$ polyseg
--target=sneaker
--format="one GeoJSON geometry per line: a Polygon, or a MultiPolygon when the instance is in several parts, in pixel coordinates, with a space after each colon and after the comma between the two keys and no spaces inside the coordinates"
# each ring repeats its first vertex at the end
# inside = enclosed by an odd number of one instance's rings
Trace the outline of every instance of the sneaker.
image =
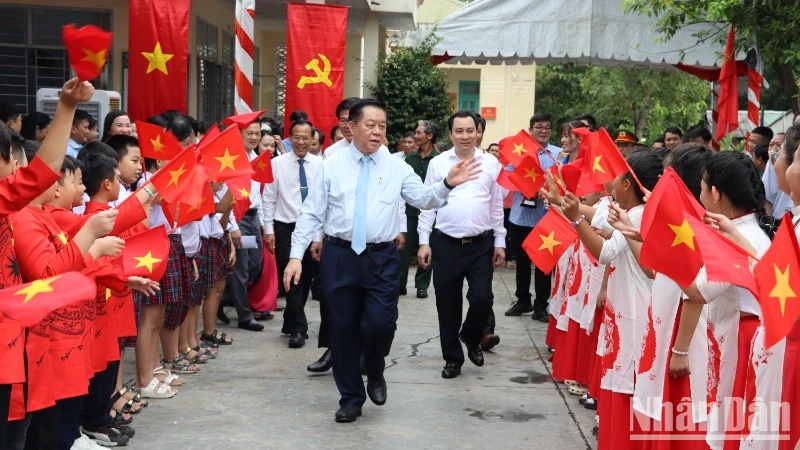
{"type": "Polygon", "coordinates": [[[75,440],[70,450],[96,450],[105,448],[92,441],[86,434],[80,434],[80,437],[75,440]]]}
{"type": "Polygon", "coordinates": [[[107,425],[95,431],[91,431],[81,427],[81,432],[86,435],[95,443],[104,447],[111,447],[124,446],[128,444],[129,438],[117,430],[107,425]]]}

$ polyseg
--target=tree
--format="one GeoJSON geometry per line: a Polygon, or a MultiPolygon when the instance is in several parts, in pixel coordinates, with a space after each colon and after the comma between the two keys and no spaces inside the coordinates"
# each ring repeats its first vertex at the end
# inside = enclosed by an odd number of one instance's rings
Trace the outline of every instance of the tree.
{"type": "Polygon", "coordinates": [[[666,127],[677,126],[686,130],[702,122],[707,108],[710,94],[708,84],[690,75],[675,71],[658,71],[650,69],[611,67],[595,67],[570,64],[564,65],[538,66],[537,74],[536,110],[551,114],[555,127],[582,114],[590,113],[612,133],[619,128],[626,128],[651,141],[660,135],[666,127]]]}
{"type": "Polygon", "coordinates": [[[785,107],[796,113],[800,112],[800,86],[798,86],[798,72],[800,68],[800,36],[794,30],[800,21],[800,11],[795,0],[625,0],[626,10],[657,17],[657,29],[667,41],[684,26],[701,23],[710,23],[720,25],[716,32],[703,32],[695,34],[698,45],[708,42],[721,42],[725,41],[727,25],[731,23],[736,24],[736,45],[738,50],[746,50],[757,45],[765,62],[773,69],[786,99],[785,107]]]}
{"type": "Polygon", "coordinates": [[[447,93],[447,75],[432,64],[431,51],[438,40],[433,33],[429,33],[416,46],[400,48],[377,62],[377,82],[365,84],[374,94],[377,99],[385,103],[387,108],[387,138],[391,143],[399,140],[404,132],[415,129],[418,120],[423,119],[435,121],[442,130],[446,130],[446,122],[451,112],[450,98],[447,93]]]}

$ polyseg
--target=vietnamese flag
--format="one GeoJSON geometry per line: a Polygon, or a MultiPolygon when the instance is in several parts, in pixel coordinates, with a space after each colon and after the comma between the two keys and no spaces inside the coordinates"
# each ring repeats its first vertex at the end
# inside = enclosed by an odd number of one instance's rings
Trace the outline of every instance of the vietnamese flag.
{"type": "Polygon", "coordinates": [[[554,209],[550,209],[534,228],[522,244],[522,248],[526,251],[533,263],[544,273],[549,274],[564,253],[579,237],[574,227],[559,213],[554,209]]]}
{"type": "Polygon", "coordinates": [[[71,304],[88,299],[93,299],[96,293],[96,284],[89,278],[82,274],[75,272],[67,272],[51,278],[38,280],[22,285],[0,290],[0,313],[18,322],[25,327],[30,327],[40,322],[51,312],[71,304]]]}
{"type": "Polygon", "coordinates": [[[266,152],[260,155],[251,161],[251,166],[254,172],[252,179],[255,181],[262,183],[274,183],[274,178],[271,163],[271,154],[266,152]]]}
{"type": "Polygon", "coordinates": [[[164,226],[159,226],[126,238],[122,256],[123,274],[128,277],[133,276],[139,276],[148,278],[154,281],[159,281],[163,276],[166,270],[169,251],[169,240],[164,226]]]}
{"type": "Polygon", "coordinates": [[[564,167],[575,167],[580,171],[580,175],[578,179],[577,184],[573,191],[568,187],[575,196],[581,196],[592,193],[596,193],[605,191],[605,187],[603,185],[592,183],[590,177],[590,168],[585,168],[585,159],[577,158],[576,160],[564,167]]]}
{"type": "Polygon", "coordinates": [[[687,221],[695,233],[695,237],[699,246],[706,272],[707,279],[711,281],[731,284],[745,288],[752,292],[754,296],[758,296],[758,290],[750,268],[750,255],[740,247],[707,225],[699,218],[688,216],[687,221]]]}
{"type": "Polygon", "coordinates": [[[142,120],[167,110],[174,109],[186,115],[187,109],[190,0],[129,0],[128,79],[129,92],[128,99],[128,113],[133,120],[142,120]]]}
{"type": "Polygon", "coordinates": [[[758,288],[758,298],[761,306],[765,332],[765,348],[769,348],[782,339],[788,334],[800,316],[800,300],[798,296],[800,292],[800,250],[797,238],[792,225],[792,217],[785,213],[780,226],[770,247],[755,267],[754,272],[758,288]]]}
{"type": "Polygon", "coordinates": [[[233,206],[234,216],[237,221],[241,219],[251,206],[249,197],[252,186],[251,179],[246,176],[227,180],[226,182],[227,188],[231,191],[233,199],[233,206]]]}
{"type": "Polygon", "coordinates": [[[640,230],[643,240],[640,258],[642,265],[668,276],[684,289],[691,285],[703,264],[703,256],[700,252],[695,238],[696,232],[686,218],[693,217],[700,220],[704,212],[673,169],[668,168],[653,190],[644,210],[640,230]]]}
{"type": "Polygon", "coordinates": [[[510,176],[512,172],[503,168],[500,169],[496,182],[505,189],[511,192],[519,192],[519,190],[510,180],[510,176]]]}
{"type": "Polygon", "coordinates": [[[604,127],[596,133],[596,137],[588,143],[588,149],[589,157],[588,162],[591,168],[590,180],[596,184],[604,184],[613,180],[620,175],[631,171],[624,157],[604,127]]]}
{"type": "Polygon", "coordinates": [[[218,125],[215,123],[210,127],[197,144],[197,149],[201,149],[215,138],[221,133],[218,125]]]}
{"type": "Polygon", "coordinates": [[[140,121],[135,121],[141,153],[143,157],[159,160],[170,160],[183,151],[183,149],[180,143],[171,131],[166,131],[160,126],[140,121]]]}
{"type": "Polygon", "coordinates": [[[534,198],[545,181],[544,172],[539,164],[538,159],[526,155],[515,167],[514,171],[508,177],[510,182],[514,184],[523,195],[527,198],[534,198]]]}
{"type": "Polygon", "coordinates": [[[71,24],[62,27],[62,37],[68,56],[70,64],[80,80],[88,81],[99,77],[107,61],[112,41],[112,34],[94,25],[88,25],[78,28],[71,24]]]}
{"type": "Polygon", "coordinates": [[[573,165],[562,165],[560,166],[551,166],[554,167],[558,167],[562,179],[566,190],[573,193],[576,193],[578,188],[580,179],[582,174],[580,168],[573,165]]]}
{"type": "Polygon", "coordinates": [[[296,110],[302,110],[308,113],[309,119],[318,129],[329,130],[339,123],[335,114],[336,108],[344,97],[344,71],[346,48],[348,8],[343,6],[297,3],[287,3],[287,31],[286,48],[285,121],[284,130],[289,130],[289,115],[296,110]]]}
{"type": "Polygon", "coordinates": [[[254,172],[245,149],[240,130],[236,127],[231,126],[205,145],[200,151],[200,155],[205,166],[208,170],[209,175],[214,182],[224,181],[232,178],[236,178],[242,176],[251,176],[254,172]]]}
{"type": "Polygon", "coordinates": [[[562,180],[558,165],[552,165],[548,170],[553,179],[557,189],[560,196],[564,196],[566,192],[566,186],[563,180],[562,180]]]}
{"type": "MultiPolygon", "coordinates": [[[[180,201],[176,203],[170,203],[162,200],[162,207],[168,220],[175,227],[179,227],[194,221],[201,219],[205,216],[216,213],[216,204],[214,200],[214,194],[207,180],[205,186],[200,189],[201,195],[190,202],[180,201]]],[[[196,169],[203,167],[198,165],[196,169]]]]}
{"type": "Polygon", "coordinates": [[[522,163],[523,159],[527,156],[537,159],[538,165],[538,156],[537,154],[541,147],[530,135],[527,131],[523,129],[515,135],[501,140],[499,144],[499,160],[503,166],[510,165],[517,166],[522,163]]]}
{"type": "Polygon", "coordinates": [[[190,146],[149,178],[151,182],[163,198],[172,203],[179,201],[184,193],[189,191],[190,186],[189,179],[194,170],[197,165],[197,160],[194,147],[190,146]]]}
{"type": "Polygon", "coordinates": [[[737,130],[739,126],[738,111],[738,82],[737,63],[735,59],[735,26],[731,24],[721,67],[719,78],[718,115],[716,129],[715,140],[719,141],[728,134],[737,130]]]}
{"type": "Polygon", "coordinates": [[[261,109],[260,111],[251,112],[228,117],[223,120],[223,124],[227,126],[234,125],[240,129],[246,128],[254,122],[259,119],[261,115],[266,111],[261,109]]]}

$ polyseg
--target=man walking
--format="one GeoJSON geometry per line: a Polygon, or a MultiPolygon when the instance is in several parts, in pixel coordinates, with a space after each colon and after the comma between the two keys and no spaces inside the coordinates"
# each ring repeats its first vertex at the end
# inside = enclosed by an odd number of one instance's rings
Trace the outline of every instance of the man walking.
{"type": "Polygon", "coordinates": [[[384,377],[385,357],[389,353],[396,328],[399,281],[399,254],[393,241],[398,235],[397,209],[400,198],[413,206],[424,209],[442,206],[452,188],[477,177],[480,172],[472,158],[456,164],[441,183],[425,187],[411,168],[380,147],[387,128],[385,106],[374,99],[363,99],[350,108],[348,125],[353,133],[352,144],[328,157],[323,163],[304,203],[292,237],[291,257],[284,274],[284,283],[287,290],[301,279],[303,254],[321,226],[328,237],[321,258],[322,283],[325,297],[329,302],[331,334],[331,352],[334,377],[341,396],[335,418],[337,422],[351,422],[357,419],[368,394],[374,404],[385,404],[387,391],[384,377]],[[359,367],[359,349],[363,341],[367,382],[366,394],[359,367]]]}
{"type": "Polygon", "coordinates": [[[425,181],[426,186],[442,182],[450,167],[470,158],[481,164],[482,172],[478,178],[467,182],[450,192],[447,204],[439,209],[421,212],[419,219],[420,250],[418,256],[420,266],[427,267],[432,263],[437,268],[433,275],[443,357],[445,361],[442,378],[453,378],[459,375],[464,361],[464,355],[459,339],[466,345],[468,358],[477,366],[485,364],[480,344],[487,326],[493,302],[492,283],[494,267],[503,266],[505,257],[505,237],[502,187],[495,181],[502,167],[495,157],[476,147],[478,120],[470,111],[458,111],[447,120],[454,147],[432,159],[425,181]],[[463,284],[465,278],[468,284],[467,299],[470,305],[462,326],[463,284]]]}

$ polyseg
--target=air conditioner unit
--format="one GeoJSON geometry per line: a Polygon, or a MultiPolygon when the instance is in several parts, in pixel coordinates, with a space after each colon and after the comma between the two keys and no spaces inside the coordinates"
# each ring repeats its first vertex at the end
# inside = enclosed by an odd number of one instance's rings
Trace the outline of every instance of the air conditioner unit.
{"type": "MultiPolygon", "coordinates": [[[[93,95],[90,101],[78,104],[78,108],[82,109],[86,111],[98,120],[99,125],[101,128],[106,115],[112,111],[117,111],[121,109],[121,97],[119,93],[114,91],[95,90],[93,95]]],[[[46,114],[52,118],[55,113],[60,93],[60,89],[52,88],[42,88],[37,90],[36,99],[36,110],[46,114]]]]}

